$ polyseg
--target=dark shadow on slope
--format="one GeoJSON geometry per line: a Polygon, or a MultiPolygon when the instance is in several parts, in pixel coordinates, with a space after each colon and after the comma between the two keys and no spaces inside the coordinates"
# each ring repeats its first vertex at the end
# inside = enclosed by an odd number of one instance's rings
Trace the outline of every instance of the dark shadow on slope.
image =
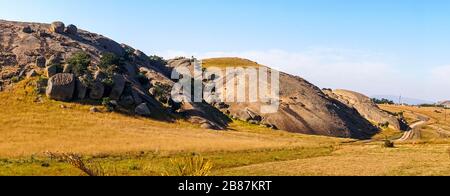
{"type": "Polygon", "coordinates": [[[339,118],[343,120],[347,127],[354,127],[350,132],[350,138],[363,140],[370,139],[375,135],[381,132],[381,130],[375,126],[362,116],[359,112],[354,109],[349,107],[337,100],[330,98],[333,104],[334,105],[326,105],[330,111],[335,111],[339,118]]]}

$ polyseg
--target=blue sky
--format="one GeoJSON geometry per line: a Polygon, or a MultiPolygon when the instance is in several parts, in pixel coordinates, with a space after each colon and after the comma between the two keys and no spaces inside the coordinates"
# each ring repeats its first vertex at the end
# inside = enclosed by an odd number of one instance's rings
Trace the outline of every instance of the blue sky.
{"type": "Polygon", "coordinates": [[[177,55],[193,55],[201,57],[224,56],[239,56],[249,58],[293,74],[299,75],[322,87],[345,88],[362,92],[369,95],[388,94],[399,95],[432,100],[450,99],[450,54],[450,1],[444,0],[269,0],[135,0],[131,1],[119,0],[14,0],[0,0],[0,19],[11,20],[49,22],[56,20],[75,24],[80,28],[105,35],[119,42],[126,43],[142,50],[149,54],[158,54],[168,58],[177,55]]]}

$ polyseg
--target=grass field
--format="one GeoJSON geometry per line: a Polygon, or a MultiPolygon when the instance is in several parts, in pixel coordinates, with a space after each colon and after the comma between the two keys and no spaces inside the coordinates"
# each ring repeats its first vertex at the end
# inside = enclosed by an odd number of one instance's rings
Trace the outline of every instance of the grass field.
{"type": "Polygon", "coordinates": [[[203,66],[206,67],[215,67],[219,68],[232,67],[257,67],[261,66],[257,63],[246,59],[238,58],[209,58],[211,59],[206,59],[202,60],[203,66]]]}
{"type": "Polygon", "coordinates": [[[44,156],[45,151],[81,154],[86,162],[99,166],[109,175],[163,175],[168,169],[175,158],[188,157],[199,154],[214,164],[210,175],[450,175],[450,141],[434,132],[441,130],[434,128],[439,127],[447,128],[450,124],[441,113],[432,108],[419,108],[399,106],[382,106],[383,109],[395,112],[403,111],[410,121],[414,122],[418,115],[428,115],[431,119],[423,131],[424,139],[396,144],[396,148],[389,149],[383,147],[381,142],[364,143],[346,139],[304,135],[272,130],[238,121],[233,122],[228,131],[214,131],[206,130],[182,121],[170,123],[109,112],[89,113],[90,106],[76,103],[65,103],[49,100],[36,94],[33,84],[34,80],[25,80],[11,89],[0,93],[0,175],[83,175],[79,170],[64,162],[44,156]]]}

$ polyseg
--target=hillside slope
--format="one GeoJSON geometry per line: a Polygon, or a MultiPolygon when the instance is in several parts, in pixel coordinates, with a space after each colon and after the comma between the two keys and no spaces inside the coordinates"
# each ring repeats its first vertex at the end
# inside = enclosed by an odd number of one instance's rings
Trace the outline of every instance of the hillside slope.
{"type": "Polygon", "coordinates": [[[55,22],[51,24],[13,22],[0,20],[0,86],[7,89],[15,82],[19,81],[29,76],[40,76],[50,81],[41,85],[43,89],[47,88],[47,94],[55,99],[63,98],[68,101],[101,100],[107,98],[112,100],[111,104],[115,107],[159,119],[172,120],[179,118],[184,118],[193,123],[199,124],[212,129],[224,129],[229,121],[227,117],[208,105],[202,103],[185,106],[182,111],[175,105],[170,103],[170,88],[173,83],[167,76],[169,71],[161,59],[152,59],[142,52],[124,44],[120,44],[104,36],[78,29],[73,25],[66,26],[60,22],[55,22]],[[151,89],[157,89],[157,95],[149,93],[151,89]],[[57,83],[62,81],[68,82],[67,87],[57,83]]]}
{"type": "MultiPolygon", "coordinates": [[[[211,103],[224,113],[228,113],[234,118],[249,122],[298,133],[365,139],[369,138],[378,132],[378,129],[354,110],[341,102],[326,95],[317,87],[302,78],[294,76],[284,73],[280,73],[280,107],[277,113],[263,114],[259,110],[265,104],[260,101],[250,103],[248,100],[243,103],[230,102],[222,103],[211,103]]],[[[215,58],[202,60],[207,67],[214,67],[224,70],[228,67],[257,67],[265,67],[249,60],[236,58],[215,58]]],[[[192,69],[192,65],[185,59],[181,58],[176,60],[169,61],[169,66],[175,67],[184,66],[188,67],[192,69]]],[[[246,92],[249,92],[249,85],[247,82],[246,87],[246,92]]],[[[225,86],[231,81],[224,80],[225,86]]],[[[223,78],[227,77],[224,72],[223,78]]],[[[240,80],[235,86],[239,85],[240,80]]],[[[226,90],[225,94],[230,93],[226,90]]]]}
{"type": "MultiPolygon", "coordinates": [[[[124,44],[119,44],[108,38],[97,34],[78,29],[73,25],[66,26],[60,22],[48,24],[13,22],[0,20],[0,85],[2,89],[11,87],[16,83],[24,78],[36,76],[40,78],[39,89],[41,93],[45,91],[48,97],[58,100],[82,102],[89,101],[103,102],[112,109],[129,114],[135,114],[168,121],[174,121],[181,118],[205,128],[222,130],[226,129],[231,121],[226,114],[235,118],[278,129],[299,133],[340,137],[366,139],[377,133],[378,129],[372,125],[357,112],[341,102],[326,95],[317,87],[301,78],[284,73],[280,74],[281,86],[281,105],[278,113],[263,115],[258,113],[259,107],[264,103],[219,103],[220,107],[215,103],[175,103],[170,96],[172,87],[175,83],[170,77],[171,70],[176,67],[183,66],[191,67],[193,59],[179,58],[167,61],[155,56],[150,57],[142,52],[124,44]]],[[[234,66],[257,67],[261,66],[254,62],[237,58],[229,59],[223,59],[217,58],[206,63],[212,66],[226,67],[228,63],[234,66]]]]}

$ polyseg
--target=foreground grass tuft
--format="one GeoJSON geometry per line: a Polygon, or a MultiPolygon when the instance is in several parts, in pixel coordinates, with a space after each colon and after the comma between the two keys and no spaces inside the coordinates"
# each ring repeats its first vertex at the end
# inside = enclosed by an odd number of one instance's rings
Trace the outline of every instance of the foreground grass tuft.
{"type": "Polygon", "coordinates": [[[170,176],[209,176],[214,165],[213,164],[211,160],[208,160],[203,157],[199,155],[192,155],[194,156],[179,158],[171,159],[171,163],[169,167],[167,169],[165,174],[163,175],[170,176]]]}

